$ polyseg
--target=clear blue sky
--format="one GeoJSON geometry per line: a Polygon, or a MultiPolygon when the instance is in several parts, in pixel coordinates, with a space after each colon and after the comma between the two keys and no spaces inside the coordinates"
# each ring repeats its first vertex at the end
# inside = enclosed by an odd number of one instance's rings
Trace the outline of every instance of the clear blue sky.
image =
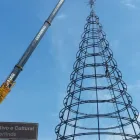
{"type": "MultiPolygon", "coordinates": [[[[86,4],[87,0],[66,0],[66,1],[59,13],[52,24],[52,25],[42,40],[24,68],[24,70],[17,79],[17,83],[5,100],[0,106],[0,121],[12,121],[39,122],[39,140],[55,140],[55,134],[54,130],[59,121],[58,114],[62,106],[62,102],[66,92],[66,88],[69,82],[69,77],[72,70],[72,66],[75,60],[75,55],[78,50],[78,46],[81,39],[80,37],[83,31],[84,24],[86,23],[86,18],[89,14],[89,8],[86,4]]],[[[100,18],[100,22],[103,26],[103,30],[107,33],[107,39],[110,43],[110,47],[114,53],[114,57],[118,63],[118,67],[121,71],[123,75],[123,79],[128,86],[128,92],[134,99],[133,105],[140,111],[139,101],[140,99],[140,68],[139,64],[140,52],[140,38],[139,40],[140,32],[140,0],[96,0],[96,13],[100,18]]],[[[11,0],[0,0],[0,15],[1,19],[0,24],[0,51],[1,49],[0,58],[0,84],[4,81],[11,71],[39,29],[54,7],[58,0],[11,0]]]]}

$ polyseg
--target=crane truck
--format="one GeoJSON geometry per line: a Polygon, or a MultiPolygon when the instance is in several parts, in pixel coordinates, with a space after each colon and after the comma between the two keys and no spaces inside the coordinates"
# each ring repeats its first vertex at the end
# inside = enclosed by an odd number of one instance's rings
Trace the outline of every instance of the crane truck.
{"type": "Polygon", "coordinates": [[[11,88],[15,85],[15,81],[19,75],[21,71],[22,71],[24,66],[30,57],[44,35],[46,31],[47,31],[51,24],[54,18],[63,4],[65,0],[59,0],[59,1],[56,6],[53,10],[49,16],[45,21],[43,25],[40,29],[39,31],[31,42],[30,44],[19,61],[15,66],[10,74],[2,85],[1,84],[0,91],[0,103],[2,103],[2,102],[6,97],[11,90],[11,88]]]}

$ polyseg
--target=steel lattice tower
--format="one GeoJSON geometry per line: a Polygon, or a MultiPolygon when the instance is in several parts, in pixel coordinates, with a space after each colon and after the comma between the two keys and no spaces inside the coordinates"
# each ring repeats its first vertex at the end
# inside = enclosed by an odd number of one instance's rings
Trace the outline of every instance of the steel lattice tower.
{"type": "Polygon", "coordinates": [[[82,35],[82,41],[80,42],[79,49],[76,56],[76,60],[73,67],[73,71],[70,76],[70,83],[67,88],[67,95],[64,99],[64,108],[60,112],[59,116],[61,123],[56,127],[55,131],[57,136],[56,140],[140,140],[140,123],[138,122],[138,118],[139,114],[136,108],[132,107],[132,100],[131,96],[127,92],[127,87],[125,83],[122,79],[122,75],[120,71],[117,67],[117,63],[113,57],[113,54],[106,39],[106,35],[102,30],[102,26],[99,22],[99,19],[96,15],[93,8],[94,0],[90,0],[91,10],[90,14],[87,18],[87,22],[84,28],[84,32],[82,35]]]}

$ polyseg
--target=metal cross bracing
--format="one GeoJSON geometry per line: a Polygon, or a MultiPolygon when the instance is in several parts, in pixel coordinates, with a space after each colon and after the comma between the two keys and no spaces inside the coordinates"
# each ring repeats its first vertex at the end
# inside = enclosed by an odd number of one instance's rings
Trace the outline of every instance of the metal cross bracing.
{"type": "Polygon", "coordinates": [[[92,8],[90,14],[87,18],[87,22],[84,28],[84,32],[82,35],[82,40],[79,45],[79,50],[76,55],[76,60],[73,66],[73,71],[70,76],[70,83],[67,88],[67,95],[64,99],[64,108],[60,112],[59,117],[61,122],[56,127],[55,131],[57,136],[56,140],[140,140],[140,124],[138,120],[139,113],[136,108],[132,106],[132,100],[131,96],[127,92],[127,87],[125,83],[122,79],[122,75],[120,71],[117,67],[117,63],[113,57],[113,53],[109,46],[106,36],[102,29],[102,25],[99,23],[99,19],[92,8]]]}

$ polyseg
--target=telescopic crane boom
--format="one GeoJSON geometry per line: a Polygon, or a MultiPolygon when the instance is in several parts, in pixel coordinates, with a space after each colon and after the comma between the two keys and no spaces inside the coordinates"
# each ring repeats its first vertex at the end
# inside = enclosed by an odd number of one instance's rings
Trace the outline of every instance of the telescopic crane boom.
{"type": "Polygon", "coordinates": [[[30,57],[40,41],[51,24],[54,18],[61,7],[65,0],[60,0],[48,18],[44,23],[43,26],[42,26],[37,34],[30,44],[26,51],[25,51],[23,55],[19,61],[15,66],[13,70],[8,77],[5,82],[1,85],[0,90],[0,103],[4,100],[7,95],[11,90],[12,86],[13,87],[15,83],[15,81],[20,73],[23,69],[24,66],[30,57]]]}

